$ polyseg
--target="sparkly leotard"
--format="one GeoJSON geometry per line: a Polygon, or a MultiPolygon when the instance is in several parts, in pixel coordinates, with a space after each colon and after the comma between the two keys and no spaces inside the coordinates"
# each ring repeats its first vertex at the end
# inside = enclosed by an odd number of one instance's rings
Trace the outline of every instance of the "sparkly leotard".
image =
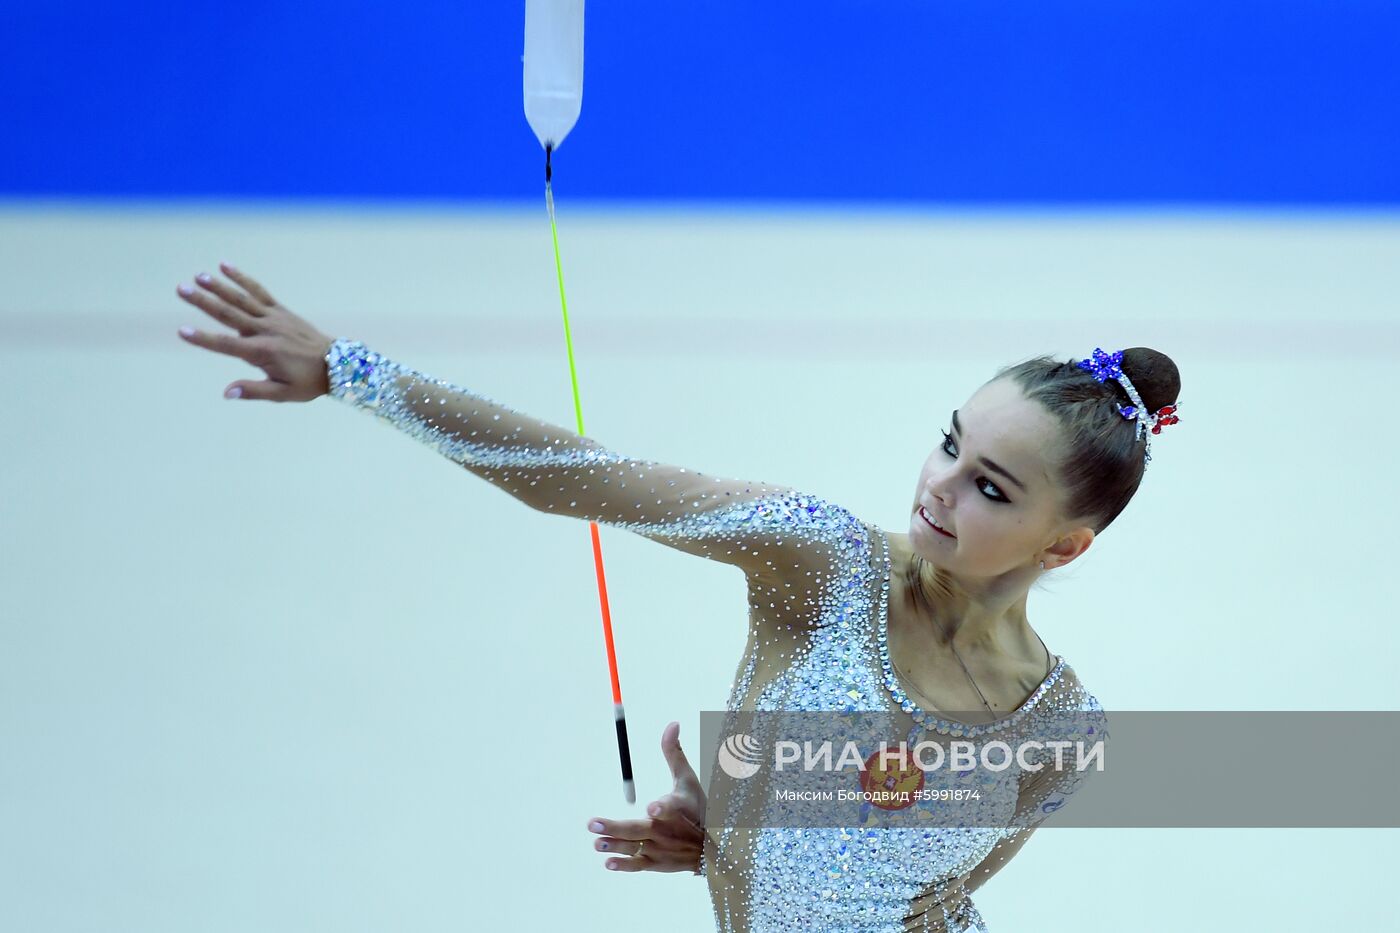
{"type": "MultiPolygon", "coordinates": [[[[889,661],[886,636],[891,560],[887,534],[832,503],[789,488],[713,477],[678,467],[620,456],[589,439],[395,363],[355,341],[339,338],[326,352],[331,396],[375,414],[537,510],[620,527],[680,550],[741,567],[748,581],[750,631],[726,707],[731,711],[867,711],[888,716],[895,734],[916,740],[955,736],[1007,739],[1033,727],[1042,736],[1068,712],[1075,725],[1055,734],[1068,740],[1107,737],[1102,707],[1058,656],[1038,689],[1012,714],[984,725],[965,724],[930,714],[912,703],[889,661]]],[[[932,826],[920,807],[909,807],[903,825],[801,828],[710,818],[703,861],[718,929],[727,933],[926,930],[953,933],[988,930],[969,895],[1022,846],[1037,824],[1062,805],[1092,771],[1012,770],[986,792],[987,805],[1007,818],[1000,825],[932,826]]],[[[738,808],[758,799],[715,768],[708,793],[738,808]]]]}

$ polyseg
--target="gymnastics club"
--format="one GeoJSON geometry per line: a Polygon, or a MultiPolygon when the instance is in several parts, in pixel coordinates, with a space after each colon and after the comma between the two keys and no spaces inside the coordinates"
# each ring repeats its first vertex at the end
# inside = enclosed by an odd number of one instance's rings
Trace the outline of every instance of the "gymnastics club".
{"type": "MultiPolygon", "coordinates": [[[[583,61],[583,0],[525,0],[524,107],[527,120],[545,150],[545,190],[564,325],[578,434],[584,437],[585,433],[569,324],[552,191],[552,154],[575,124],[581,109],[583,61]]],[[[636,797],[615,651],[598,525],[589,521],[607,657],[610,671],[613,705],[625,800],[634,804],[636,797]]]]}

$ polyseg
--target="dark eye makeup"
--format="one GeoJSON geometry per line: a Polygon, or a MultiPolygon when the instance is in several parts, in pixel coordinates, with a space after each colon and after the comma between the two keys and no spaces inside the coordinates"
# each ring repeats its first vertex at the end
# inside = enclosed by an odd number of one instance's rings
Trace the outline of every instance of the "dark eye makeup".
{"type": "MultiPolygon", "coordinates": [[[[977,478],[978,486],[991,501],[1009,503],[1010,501],[995,484],[984,476],[977,478]],[[987,489],[993,490],[996,495],[987,495],[987,489]],[[986,483],[985,487],[980,484],[986,483]]],[[[939,448],[951,456],[957,457],[948,447],[956,443],[947,431],[941,431],[945,439],[939,448]]]]}

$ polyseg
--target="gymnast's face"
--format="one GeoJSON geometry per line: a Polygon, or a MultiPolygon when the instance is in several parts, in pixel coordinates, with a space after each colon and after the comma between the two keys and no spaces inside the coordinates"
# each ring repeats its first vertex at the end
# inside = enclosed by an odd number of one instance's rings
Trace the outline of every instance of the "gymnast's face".
{"type": "Polygon", "coordinates": [[[1093,536],[1090,528],[1063,518],[1060,490],[1051,472],[1061,449],[1055,419],[1039,405],[1027,399],[1010,379],[1000,379],[987,383],[954,412],[946,414],[945,436],[923,464],[910,517],[909,547],[928,562],[959,577],[991,580],[1010,574],[1040,574],[1039,559],[1045,559],[1047,570],[1064,564],[1086,549],[1093,536]],[[922,517],[921,505],[949,535],[935,529],[922,517]],[[1076,529],[1080,532],[1072,538],[1063,537],[1076,529]]]}

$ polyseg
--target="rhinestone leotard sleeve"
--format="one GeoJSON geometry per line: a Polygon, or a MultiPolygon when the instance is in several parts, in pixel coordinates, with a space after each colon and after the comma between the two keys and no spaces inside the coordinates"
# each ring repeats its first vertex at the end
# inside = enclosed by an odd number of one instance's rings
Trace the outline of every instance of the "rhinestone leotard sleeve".
{"type": "Polygon", "coordinates": [[[325,354],[331,397],[372,413],[537,510],[621,527],[683,551],[741,567],[752,573],[762,573],[788,554],[819,547],[818,535],[807,533],[804,520],[817,499],[784,486],[712,476],[686,468],[623,456],[569,430],[543,421],[467,389],[408,368],[351,339],[336,339],[325,354]]]}

